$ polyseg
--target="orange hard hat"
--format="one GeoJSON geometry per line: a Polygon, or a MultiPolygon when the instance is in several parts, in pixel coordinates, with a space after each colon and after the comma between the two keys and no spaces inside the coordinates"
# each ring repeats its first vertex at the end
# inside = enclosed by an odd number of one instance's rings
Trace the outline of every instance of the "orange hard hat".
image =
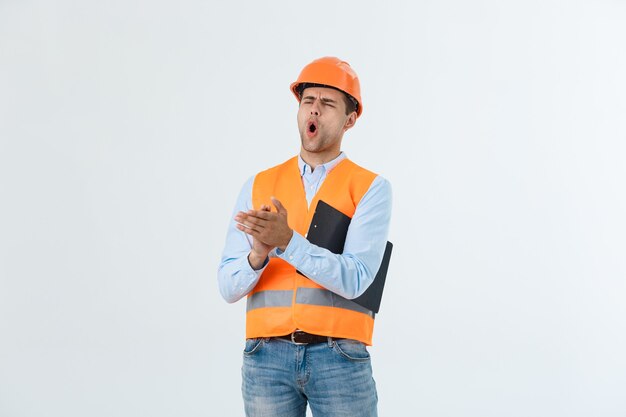
{"type": "Polygon", "coordinates": [[[359,80],[357,75],[347,62],[341,60],[335,57],[323,57],[313,61],[303,68],[297,80],[289,86],[299,102],[301,98],[299,88],[300,84],[313,84],[335,88],[347,94],[356,101],[357,117],[361,115],[363,106],[362,105],[359,80]]]}

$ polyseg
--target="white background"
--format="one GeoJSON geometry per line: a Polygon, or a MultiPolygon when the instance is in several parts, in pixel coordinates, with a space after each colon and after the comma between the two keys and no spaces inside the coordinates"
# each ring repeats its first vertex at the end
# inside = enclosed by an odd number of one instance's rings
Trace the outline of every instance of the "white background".
{"type": "Polygon", "coordinates": [[[226,304],[217,293],[216,271],[235,197],[248,176],[297,154],[296,103],[288,88],[306,62],[330,54],[349,61],[361,78],[365,113],[343,140],[348,157],[390,179],[395,192],[390,240],[396,245],[372,350],[381,416],[474,417],[626,416],[626,3],[622,1],[407,1],[388,4],[358,1],[56,1],[0,0],[0,417],[63,416],[241,416],[240,371],[244,332],[244,303],[226,304]]]}

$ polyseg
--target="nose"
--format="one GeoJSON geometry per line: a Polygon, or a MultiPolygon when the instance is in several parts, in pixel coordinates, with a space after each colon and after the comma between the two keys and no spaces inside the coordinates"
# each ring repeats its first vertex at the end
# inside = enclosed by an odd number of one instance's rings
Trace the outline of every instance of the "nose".
{"type": "Polygon", "coordinates": [[[319,116],[320,112],[319,111],[318,100],[315,100],[312,104],[310,110],[310,114],[314,116],[319,116]]]}

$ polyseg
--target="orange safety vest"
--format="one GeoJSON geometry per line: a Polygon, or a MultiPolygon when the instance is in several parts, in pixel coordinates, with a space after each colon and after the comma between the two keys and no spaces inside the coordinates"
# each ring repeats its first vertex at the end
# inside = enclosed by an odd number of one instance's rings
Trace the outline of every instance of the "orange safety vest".
{"type": "MultiPolygon", "coordinates": [[[[282,336],[299,329],[312,334],[358,340],[371,346],[375,313],[328,290],[297,272],[295,267],[280,258],[271,258],[254,289],[247,295],[246,338],[282,336]]],[[[270,197],[275,196],[287,208],[289,227],[305,237],[318,202],[322,200],[351,218],[359,202],[377,175],[345,159],[335,166],[328,174],[321,187],[308,206],[298,164],[298,158],[294,157],[284,163],[257,174],[254,180],[252,191],[252,206],[257,208],[264,204],[271,204],[270,197]]]]}

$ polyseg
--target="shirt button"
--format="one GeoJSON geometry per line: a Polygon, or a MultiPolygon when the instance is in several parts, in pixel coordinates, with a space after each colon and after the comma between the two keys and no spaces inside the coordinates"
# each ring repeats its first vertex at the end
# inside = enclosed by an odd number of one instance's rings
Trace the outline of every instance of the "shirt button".
{"type": "Polygon", "coordinates": [[[289,255],[289,259],[292,260],[293,258],[292,254],[290,257],[289,255]]]}

